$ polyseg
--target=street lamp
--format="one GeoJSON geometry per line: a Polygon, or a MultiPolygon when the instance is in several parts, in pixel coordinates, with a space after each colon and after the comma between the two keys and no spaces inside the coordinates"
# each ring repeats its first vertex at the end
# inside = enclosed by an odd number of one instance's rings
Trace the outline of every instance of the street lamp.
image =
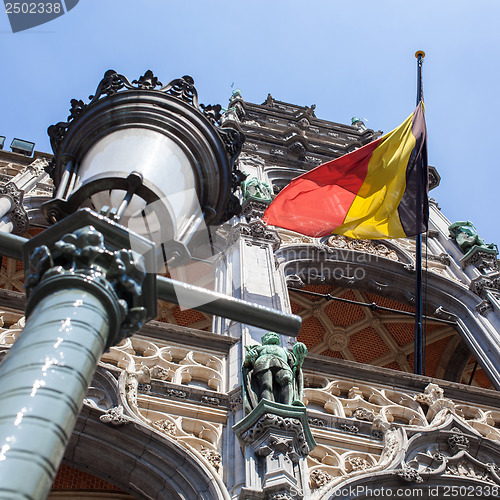
{"type": "MultiPolygon", "coordinates": [[[[0,233],[0,253],[18,259],[22,247],[26,276],[27,304],[25,329],[0,366],[0,499],[46,498],[100,357],[106,349],[139,330],[143,323],[156,316],[156,298],[172,298],[172,281],[150,272],[156,261],[155,243],[162,243],[162,258],[173,264],[189,257],[202,223],[220,224],[239,212],[240,207],[234,191],[244,176],[233,166],[244,139],[239,131],[215,127],[220,115],[220,106],[199,106],[191,77],[183,77],[163,86],[151,72],[132,82],[113,71],[108,71],[88,104],[73,99],[69,119],[48,128],[55,156],[49,169],[56,188],[55,197],[42,208],[53,225],[28,241],[20,237],[0,233]],[[134,220],[143,234],[129,232],[134,220]]],[[[202,310],[295,336],[301,323],[299,318],[186,285],[185,292],[213,301],[202,310]]]]}
{"type": "Polygon", "coordinates": [[[154,241],[162,244],[164,256],[170,264],[190,257],[189,243],[203,222],[207,225],[217,225],[238,214],[241,209],[234,192],[242,175],[233,165],[244,140],[243,134],[235,129],[219,128],[214,126],[220,117],[220,106],[204,106],[200,109],[192,77],[184,76],[163,86],[151,71],[132,83],[125,77],[109,69],[105,74],[89,104],[72,99],[69,120],[52,126],[48,130],[55,156],[51,172],[57,191],[54,199],[44,205],[43,209],[49,221],[54,222],[86,205],[98,212],[105,210],[107,215],[154,241]]]}

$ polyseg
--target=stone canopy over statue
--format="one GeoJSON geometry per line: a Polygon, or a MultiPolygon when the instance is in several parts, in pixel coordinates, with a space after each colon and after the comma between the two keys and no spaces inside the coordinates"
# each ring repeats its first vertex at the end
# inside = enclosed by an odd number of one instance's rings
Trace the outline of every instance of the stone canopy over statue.
{"type": "Polygon", "coordinates": [[[287,405],[302,405],[303,380],[301,367],[307,354],[307,347],[301,342],[295,343],[291,351],[280,346],[280,338],[278,334],[269,331],[262,338],[262,345],[246,346],[247,351],[243,363],[242,369],[245,411],[248,413],[256,407],[260,400],[264,399],[287,405]]]}

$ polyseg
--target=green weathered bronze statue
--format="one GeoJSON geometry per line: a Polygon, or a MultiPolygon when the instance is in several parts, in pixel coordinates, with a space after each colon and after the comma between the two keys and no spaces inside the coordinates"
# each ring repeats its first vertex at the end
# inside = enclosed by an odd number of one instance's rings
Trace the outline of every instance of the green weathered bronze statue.
{"type": "Polygon", "coordinates": [[[272,202],[272,191],[270,186],[266,183],[257,179],[256,177],[252,177],[243,183],[243,196],[244,200],[252,199],[265,202],[272,202]]]}
{"type": "Polygon", "coordinates": [[[497,250],[496,245],[492,243],[487,245],[479,235],[473,223],[469,221],[460,221],[454,223],[449,226],[450,237],[454,238],[457,244],[464,254],[470,251],[475,246],[479,247],[488,251],[497,250]]]}
{"type": "Polygon", "coordinates": [[[256,407],[260,400],[265,399],[287,405],[302,405],[303,379],[301,367],[308,351],[305,345],[300,342],[296,342],[291,351],[280,346],[280,336],[273,332],[268,332],[262,338],[262,345],[246,346],[247,351],[242,368],[245,413],[248,413],[256,407]]]}

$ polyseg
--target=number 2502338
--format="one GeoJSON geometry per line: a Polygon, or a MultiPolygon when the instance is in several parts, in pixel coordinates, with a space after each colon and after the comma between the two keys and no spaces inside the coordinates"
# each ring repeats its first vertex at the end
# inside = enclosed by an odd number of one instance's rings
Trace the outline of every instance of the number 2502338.
{"type": "Polygon", "coordinates": [[[61,2],[57,1],[52,2],[43,2],[45,3],[37,2],[15,2],[11,3],[9,2],[5,3],[6,13],[11,14],[58,14],[62,12],[62,7],[61,2]]]}

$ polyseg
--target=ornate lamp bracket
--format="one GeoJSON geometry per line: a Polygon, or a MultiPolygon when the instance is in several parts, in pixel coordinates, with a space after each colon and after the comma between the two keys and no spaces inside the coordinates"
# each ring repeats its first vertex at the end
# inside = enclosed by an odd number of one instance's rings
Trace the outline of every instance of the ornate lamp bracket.
{"type": "Polygon", "coordinates": [[[110,333],[106,349],[139,330],[144,323],[156,315],[156,286],[155,275],[145,272],[145,262],[149,256],[153,257],[154,244],[135,234],[128,232],[126,228],[88,209],[82,209],[28,241],[24,247],[24,261],[26,272],[26,280],[25,284],[28,300],[26,311],[27,317],[41,299],[55,291],[73,287],[88,290],[95,295],[105,304],[109,314],[110,333]],[[134,249],[139,249],[140,253],[130,251],[130,240],[134,238],[134,249]]]}

